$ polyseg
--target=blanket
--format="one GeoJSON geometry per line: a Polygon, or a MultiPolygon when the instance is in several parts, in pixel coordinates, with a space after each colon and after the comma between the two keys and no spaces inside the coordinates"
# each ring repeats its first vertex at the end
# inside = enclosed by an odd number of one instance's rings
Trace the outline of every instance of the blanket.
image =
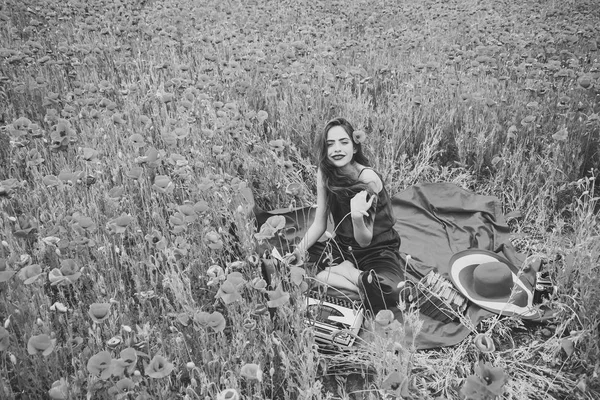
{"type": "MultiPolygon", "coordinates": [[[[457,252],[474,248],[489,250],[499,253],[516,265],[521,265],[525,257],[517,253],[509,241],[509,230],[502,212],[499,198],[476,194],[449,183],[425,183],[412,186],[393,196],[391,200],[396,220],[395,227],[401,238],[400,252],[408,263],[408,271],[412,280],[418,280],[433,269],[444,277],[449,277],[449,260],[457,252]]],[[[428,349],[458,344],[467,337],[481,321],[492,314],[471,303],[466,312],[469,324],[457,322],[443,323],[421,314],[422,327],[415,336],[409,329],[405,332],[407,340],[415,345],[416,349],[428,349]]],[[[283,254],[291,250],[291,246],[303,236],[314,217],[315,209],[311,207],[265,211],[255,207],[254,212],[259,227],[272,215],[283,215],[287,221],[282,236],[272,243],[283,254]]],[[[402,321],[403,315],[400,310],[393,310],[397,320],[402,321]]]]}

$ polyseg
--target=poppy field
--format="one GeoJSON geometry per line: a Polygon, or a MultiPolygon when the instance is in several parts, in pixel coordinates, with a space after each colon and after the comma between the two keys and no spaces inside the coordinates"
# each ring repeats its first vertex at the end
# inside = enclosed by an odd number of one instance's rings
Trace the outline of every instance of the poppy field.
{"type": "Polygon", "coordinates": [[[347,1],[237,0],[99,1],[7,0],[0,3],[0,394],[2,399],[417,399],[595,399],[600,397],[600,243],[598,169],[600,162],[600,6],[596,0],[560,1],[463,0],[347,1]],[[558,312],[554,322],[533,326],[515,318],[489,318],[458,346],[418,352],[401,339],[406,324],[418,331],[418,314],[408,308],[402,325],[383,312],[365,326],[373,338],[345,354],[322,354],[314,344],[313,331],[303,323],[300,296],[312,276],[300,265],[289,265],[272,287],[263,278],[259,269],[267,242],[298,240],[275,218],[258,230],[251,210],[307,206],[315,202],[316,137],[329,119],[342,115],[365,134],[366,154],[392,194],[420,182],[452,182],[467,190],[499,197],[518,251],[542,259],[559,292],[547,302],[558,312]]]}

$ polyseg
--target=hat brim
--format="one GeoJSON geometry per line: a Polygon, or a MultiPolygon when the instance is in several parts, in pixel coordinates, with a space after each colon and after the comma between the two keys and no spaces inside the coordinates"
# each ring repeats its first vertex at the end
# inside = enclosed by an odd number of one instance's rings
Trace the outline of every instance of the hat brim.
{"type": "Polygon", "coordinates": [[[485,309],[501,315],[516,316],[531,320],[544,320],[552,317],[550,310],[533,304],[534,289],[527,279],[519,275],[519,269],[503,257],[493,252],[479,249],[473,249],[457,253],[450,259],[450,277],[456,288],[472,302],[485,309]],[[513,279],[513,289],[509,295],[496,298],[492,298],[481,296],[474,290],[473,277],[473,271],[477,265],[489,262],[501,262],[509,266],[513,279]]]}

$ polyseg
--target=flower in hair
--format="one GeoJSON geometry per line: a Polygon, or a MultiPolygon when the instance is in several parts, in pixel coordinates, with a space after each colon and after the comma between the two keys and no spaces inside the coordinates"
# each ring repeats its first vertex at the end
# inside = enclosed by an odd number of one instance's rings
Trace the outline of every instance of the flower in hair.
{"type": "Polygon", "coordinates": [[[355,130],[353,133],[353,140],[357,143],[361,144],[362,143],[366,140],[366,133],[362,130],[355,130]]]}

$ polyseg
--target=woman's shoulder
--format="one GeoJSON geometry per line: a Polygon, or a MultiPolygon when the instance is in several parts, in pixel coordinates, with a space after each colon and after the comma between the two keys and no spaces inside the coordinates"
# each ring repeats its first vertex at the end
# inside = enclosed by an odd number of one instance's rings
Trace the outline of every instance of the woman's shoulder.
{"type": "Polygon", "coordinates": [[[383,188],[383,183],[378,173],[373,169],[369,167],[364,167],[359,174],[359,181],[369,185],[374,192],[379,193],[383,188]]]}

